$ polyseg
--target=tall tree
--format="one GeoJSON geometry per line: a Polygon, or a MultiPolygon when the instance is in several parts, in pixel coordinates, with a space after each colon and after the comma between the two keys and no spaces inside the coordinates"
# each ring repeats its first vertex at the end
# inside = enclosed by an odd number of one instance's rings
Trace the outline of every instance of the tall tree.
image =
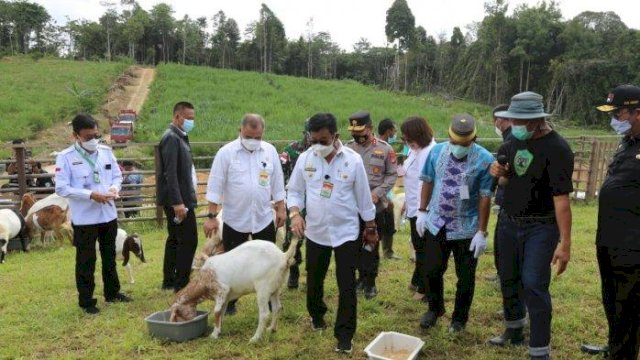
{"type": "MultiPolygon", "coordinates": [[[[395,0],[392,5],[387,11],[386,20],[385,33],[389,42],[393,42],[398,41],[398,55],[411,46],[413,38],[415,34],[415,18],[405,0],[395,0]]],[[[405,74],[404,89],[407,90],[407,78],[406,74],[407,62],[407,58],[405,55],[405,74]]],[[[399,76],[399,60],[396,63],[396,77],[399,76]]],[[[397,90],[397,82],[395,87],[397,90]]]]}
{"type": "Polygon", "coordinates": [[[169,61],[169,55],[170,51],[169,46],[169,42],[174,33],[175,27],[175,21],[172,15],[174,11],[171,6],[165,3],[159,3],[152,8],[150,15],[152,26],[159,35],[161,42],[160,46],[162,54],[162,61],[166,63],[169,61]]]}

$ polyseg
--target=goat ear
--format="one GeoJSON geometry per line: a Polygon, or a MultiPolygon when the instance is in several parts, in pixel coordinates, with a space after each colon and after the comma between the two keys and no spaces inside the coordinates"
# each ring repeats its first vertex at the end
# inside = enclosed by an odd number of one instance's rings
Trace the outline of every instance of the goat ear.
{"type": "Polygon", "coordinates": [[[171,310],[171,313],[169,321],[172,322],[176,322],[177,320],[177,309],[175,308],[171,310]]]}
{"type": "Polygon", "coordinates": [[[122,253],[123,257],[123,264],[121,265],[125,266],[128,264],[130,257],[130,253],[131,249],[130,247],[129,238],[128,238],[124,240],[122,253]]]}

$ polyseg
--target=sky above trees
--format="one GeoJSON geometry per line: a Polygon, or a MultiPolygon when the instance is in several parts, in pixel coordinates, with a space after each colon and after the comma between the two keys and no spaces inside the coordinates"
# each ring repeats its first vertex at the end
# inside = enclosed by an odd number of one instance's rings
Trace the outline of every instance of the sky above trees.
{"type": "MultiPolygon", "coordinates": [[[[181,18],[186,14],[195,19],[204,16],[210,19],[221,9],[227,16],[236,20],[241,31],[251,22],[258,18],[262,3],[266,4],[281,20],[286,30],[287,39],[295,39],[309,31],[309,19],[313,17],[312,32],[329,32],[333,40],[344,50],[351,51],[360,38],[366,38],[373,46],[384,46],[386,39],[385,32],[386,12],[394,1],[390,0],[324,0],[320,1],[302,0],[244,0],[222,1],[182,0],[137,0],[141,7],[148,10],[161,1],[172,6],[175,18],[181,18]]],[[[428,35],[438,38],[438,34],[445,34],[447,39],[451,36],[454,27],[458,27],[466,34],[468,25],[482,21],[485,13],[483,0],[450,0],[444,1],[422,0],[408,0],[407,2],[415,17],[415,25],[424,27],[428,35]]],[[[640,1],[628,0],[560,0],[557,5],[564,19],[570,19],[584,11],[605,12],[614,11],[629,28],[640,29],[640,1]]],[[[67,15],[72,20],[83,19],[97,21],[105,12],[100,0],[34,0],[44,6],[52,17],[61,25],[65,23],[67,15]]],[[[509,5],[509,13],[513,12],[519,4],[537,5],[539,0],[510,0],[509,5]]],[[[120,0],[111,0],[117,4],[120,0]]]]}

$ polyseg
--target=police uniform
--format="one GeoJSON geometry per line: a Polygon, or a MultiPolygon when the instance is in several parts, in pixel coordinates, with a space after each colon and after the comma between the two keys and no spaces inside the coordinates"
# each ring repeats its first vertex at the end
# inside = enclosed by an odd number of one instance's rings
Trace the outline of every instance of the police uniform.
{"type": "MultiPolygon", "coordinates": [[[[374,137],[365,147],[352,140],[345,145],[358,153],[362,158],[367,174],[370,189],[379,199],[376,204],[376,222],[378,234],[382,234],[384,226],[384,212],[390,202],[386,194],[393,188],[397,178],[397,160],[395,152],[389,144],[374,137]]],[[[379,251],[379,244],[376,244],[375,249],[369,251],[364,248],[360,250],[358,265],[359,275],[359,281],[365,289],[365,293],[375,287],[375,280],[377,276],[380,258],[379,251]]],[[[371,124],[370,114],[366,112],[356,112],[349,117],[349,131],[361,131],[371,124]]],[[[361,230],[364,230],[364,222],[361,221],[361,230]]]]}
{"type": "MultiPolygon", "coordinates": [[[[600,269],[603,303],[609,327],[609,355],[611,359],[637,359],[640,345],[640,134],[632,134],[628,129],[609,165],[607,174],[599,194],[598,228],[596,236],[597,258],[600,269]]],[[[640,112],[640,87],[623,85],[614,89],[609,95],[606,105],[598,107],[599,111],[610,112],[626,107],[640,112]]]]}
{"type": "Polygon", "coordinates": [[[115,157],[109,147],[99,145],[96,151],[89,154],[76,143],[61,152],[57,155],[55,174],[56,194],[68,199],[74,233],[73,238],[73,244],[76,248],[76,262],[75,273],[80,307],[87,308],[95,306],[96,301],[93,297],[95,285],[94,276],[96,257],[96,238],[99,242],[102,265],[102,274],[105,300],[111,301],[119,297],[120,285],[116,269],[116,262],[115,239],[117,232],[117,213],[115,204],[113,200],[103,204],[90,200],[91,192],[106,194],[112,189],[119,192],[121,187],[122,179],[122,174],[115,157]]]}

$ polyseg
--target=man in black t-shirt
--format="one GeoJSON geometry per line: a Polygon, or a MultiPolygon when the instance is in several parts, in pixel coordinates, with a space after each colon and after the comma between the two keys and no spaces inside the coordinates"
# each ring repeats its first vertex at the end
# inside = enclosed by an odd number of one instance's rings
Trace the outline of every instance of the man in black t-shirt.
{"type": "Polygon", "coordinates": [[[601,277],[602,299],[609,328],[608,347],[583,346],[583,351],[592,353],[609,352],[609,359],[638,359],[640,343],[640,87],[629,85],[621,85],[612,90],[609,94],[605,105],[599,106],[597,110],[608,113],[611,117],[611,126],[619,135],[623,135],[621,142],[609,165],[607,175],[599,193],[598,229],[596,235],[597,257],[601,277]]]}
{"type": "Polygon", "coordinates": [[[506,330],[503,334],[490,340],[490,345],[523,344],[523,328],[526,322],[525,316],[527,308],[530,315],[530,330],[529,353],[532,359],[550,359],[551,314],[552,310],[549,288],[551,273],[550,263],[556,264],[558,276],[565,271],[570,257],[571,231],[571,213],[569,195],[572,191],[573,154],[567,142],[549,126],[545,118],[551,115],[544,112],[542,95],[531,92],[525,92],[513,96],[508,110],[494,115],[512,119],[511,138],[500,147],[497,155],[507,155],[507,165],[500,165],[497,161],[492,164],[491,172],[494,177],[507,177],[498,230],[499,264],[498,268],[503,299],[506,330]]]}

